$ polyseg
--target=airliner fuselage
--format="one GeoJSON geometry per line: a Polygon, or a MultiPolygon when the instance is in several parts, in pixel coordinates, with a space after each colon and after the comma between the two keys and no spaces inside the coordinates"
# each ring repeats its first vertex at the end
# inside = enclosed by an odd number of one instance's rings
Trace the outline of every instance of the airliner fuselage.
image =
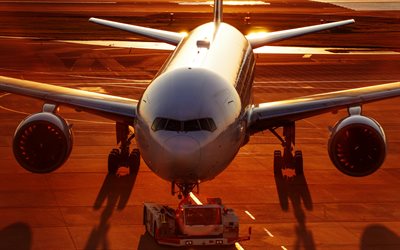
{"type": "Polygon", "coordinates": [[[141,156],[153,172],[172,183],[172,193],[175,194],[175,185],[179,188],[178,194],[187,197],[198,183],[212,179],[224,170],[234,158],[241,146],[245,145],[251,135],[268,129],[280,140],[283,150],[274,150],[274,176],[282,176],[282,169],[293,168],[296,175],[303,175],[303,160],[301,151],[295,149],[295,121],[347,107],[349,116],[342,119],[335,125],[328,143],[328,152],[334,166],[343,173],[352,176],[367,176],[378,170],[386,157],[386,141],[383,129],[374,119],[362,115],[360,104],[400,96],[400,82],[332,92],[252,105],[251,96],[255,65],[253,50],[278,41],[354,23],[353,19],[270,32],[256,36],[245,36],[235,28],[222,22],[222,0],[214,0],[214,21],[195,28],[187,37],[179,33],[93,18],[89,21],[157,40],[174,46],[174,51],[138,100],[24,80],[0,76],[0,90],[44,100],[42,111],[31,115],[21,122],[16,131],[13,141],[13,151],[17,160],[25,169],[37,173],[48,173],[56,170],[67,160],[71,152],[73,140],[71,126],[58,114],[58,105],[65,105],[116,121],[116,137],[119,148],[112,149],[108,157],[108,174],[118,174],[119,167],[128,167],[132,176],[138,172],[141,156]],[[136,138],[138,148],[129,148],[133,138],[136,138]],[[282,128],[282,136],[276,132],[276,128],[282,128]],[[134,126],[134,133],[130,131],[129,126],[134,126]]]}
{"type": "Polygon", "coordinates": [[[135,124],[136,138],[142,157],[149,167],[160,177],[171,182],[186,184],[199,182],[212,179],[224,170],[233,159],[244,142],[246,137],[246,126],[245,109],[250,102],[255,63],[252,47],[244,36],[235,28],[225,23],[217,23],[211,22],[198,27],[185,37],[148,87],[139,101],[137,119],[135,124]]]}

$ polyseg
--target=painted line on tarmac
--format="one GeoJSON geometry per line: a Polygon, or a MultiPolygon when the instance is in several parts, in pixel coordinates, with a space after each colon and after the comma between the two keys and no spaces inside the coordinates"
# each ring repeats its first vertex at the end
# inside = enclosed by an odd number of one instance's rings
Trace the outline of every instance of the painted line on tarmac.
{"type": "Polygon", "coordinates": [[[203,204],[191,191],[190,194],[189,194],[191,198],[196,204],[197,205],[203,205],[203,204]]]}
{"type": "Polygon", "coordinates": [[[0,105],[0,109],[2,109],[6,111],[8,111],[14,113],[26,115],[30,115],[30,113],[28,113],[24,112],[11,109],[5,107],[0,105]]]}
{"type": "Polygon", "coordinates": [[[250,212],[246,210],[245,212],[251,219],[255,220],[255,218],[250,212]]]}
{"type": "Polygon", "coordinates": [[[264,228],[264,230],[270,237],[274,237],[274,235],[266,228],[264,228]]]}
{"type": "Polygon", "coordinates": [[[237,242],[235,244],[236,249],[239,250],[244,250],[244,248],[239,244],[241,243],[237,242]]]}

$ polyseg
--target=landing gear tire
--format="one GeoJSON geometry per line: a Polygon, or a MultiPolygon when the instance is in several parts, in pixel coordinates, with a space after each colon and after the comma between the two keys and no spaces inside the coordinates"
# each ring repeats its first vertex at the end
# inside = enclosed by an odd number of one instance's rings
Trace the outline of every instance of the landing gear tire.
{"type": "Polygon", "coordinates": [[[283,137],[278,134],[275,130],[276,128],[269,129],[281,142],[283,147],[283,156],[281,150],[274,150],[274,172],[275,176],[279,175],[282,176],[282,169],[294,169],[296,176],[303,175],[303,159],[301,150],[296,150],[293,156],[293,151],[295,144],[295,123],[291,122],[284,126],[283,127],[283,137]]]}
{"type": "Polygon", "coordinates": [[[128,163],[129,168],[130,172],[130,175],[134,175],[138,172],[140,164],[140,153],[139,149],[133,149],[129,156],[128,163]]]}
{"type": "Polygon", "coordinates": [[[274,153],[274,160],[273,164],[274,168],[274,175],[278,177],[282,176],[282,171],[283,163],[282,152],[279,150],[275,150],[274,153]]]}
{"type": "Polygon", "coordinates": [[[111,174],[116,174],[119,167],[120,159],[120,154],[118,149],[113,149],[110,153],[108,157],[108,173],[111,174]]]}
{"type": "Polygon", "coordinates": [[[303,167],[303,160],[302,151],[298,150],[296,151],[295,152],[294,159],[294,163],[296,176],[299,176],[304,174],[303,167]]]}

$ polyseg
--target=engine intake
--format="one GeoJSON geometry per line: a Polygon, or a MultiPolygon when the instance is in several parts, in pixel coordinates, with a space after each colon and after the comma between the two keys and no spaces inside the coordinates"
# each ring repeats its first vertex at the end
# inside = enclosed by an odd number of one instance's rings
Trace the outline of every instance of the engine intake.
{"type": "Polygon", "coordinates": [[[379,123],[372,119],[361,115],[352,115],[343,119],[336,124],[333,130],[330,138],[328,142],[328,151],[331,160],[338,170],[347,175],[358,177],[366,176],[372,174],[383,164],[386,154],[386,138],[383,130],[379,123]]]}
{"type": "Polygon", "coordinates": [[[51,172],[59,168],[68,158],[71,152],[73,143],[72,132],[66,121],[58,115],[48,112],[41,112],[29,116],[19,124],[14,135],[13,148],[14,156],[20,165],[29,171],[36,173],[46,173],[51,172]]]}

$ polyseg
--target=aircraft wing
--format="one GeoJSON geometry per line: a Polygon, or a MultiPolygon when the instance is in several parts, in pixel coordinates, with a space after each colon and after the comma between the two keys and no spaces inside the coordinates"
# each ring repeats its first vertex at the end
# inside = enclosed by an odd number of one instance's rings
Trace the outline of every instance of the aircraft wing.
{"type": "Polygon", "coordinates": [[[89,21],[105,26],[126,31],[132,33],[167,43],[173,45],[178,45],[185,36],[185,35],[179,33],[168,31],[155,29],[127,24],[107,20],[91,17],[89,21]]]}
{"type": "Polygon", "coordinates": [[[64,105],[72,107],[80,111],[84,111],[117,121],[121,122],[132,123],[136,116],[136,109],[138,101],[132,99],[119,97],[64,87],[47,84],[31,81],[0,76],[0,90],[2,91],[30,97],[43,100],[48,103],[64,105]]]}
{"type": "Polygon", "coordinates": [[[259,104],[253,107],[249,110],[248,131],[252,134],[257,132],[275,127],[279,127],[291,122],[320,114],[366,103],[385,99],[400,96],[400,82],[394,82],[385,84],[339,91],[318,94],[291,99],[259,104]]]}
{"type": "Polygon", "coordinates": [[[292,29],[272,32],[254,36],[250,35],[246,36],[253,49],[261,47],[271,43],[284,40],[295,37],[330,29],[337,27],[354,23],[355,21],[353,18],[348,20],[341,21],[335,22],[322,24],[292,29]]]}
{"type": "Polygon", "coordinates": [[[57,42],[76,44],[87,45],[100,46],[114,48],[118,48],[141,49],[162,50],[167,51],[173,51],[176,47],[172,45],[162,42],[153,42],[133,41],[129,41],[107,40],[54,40],[57,42]]]}

